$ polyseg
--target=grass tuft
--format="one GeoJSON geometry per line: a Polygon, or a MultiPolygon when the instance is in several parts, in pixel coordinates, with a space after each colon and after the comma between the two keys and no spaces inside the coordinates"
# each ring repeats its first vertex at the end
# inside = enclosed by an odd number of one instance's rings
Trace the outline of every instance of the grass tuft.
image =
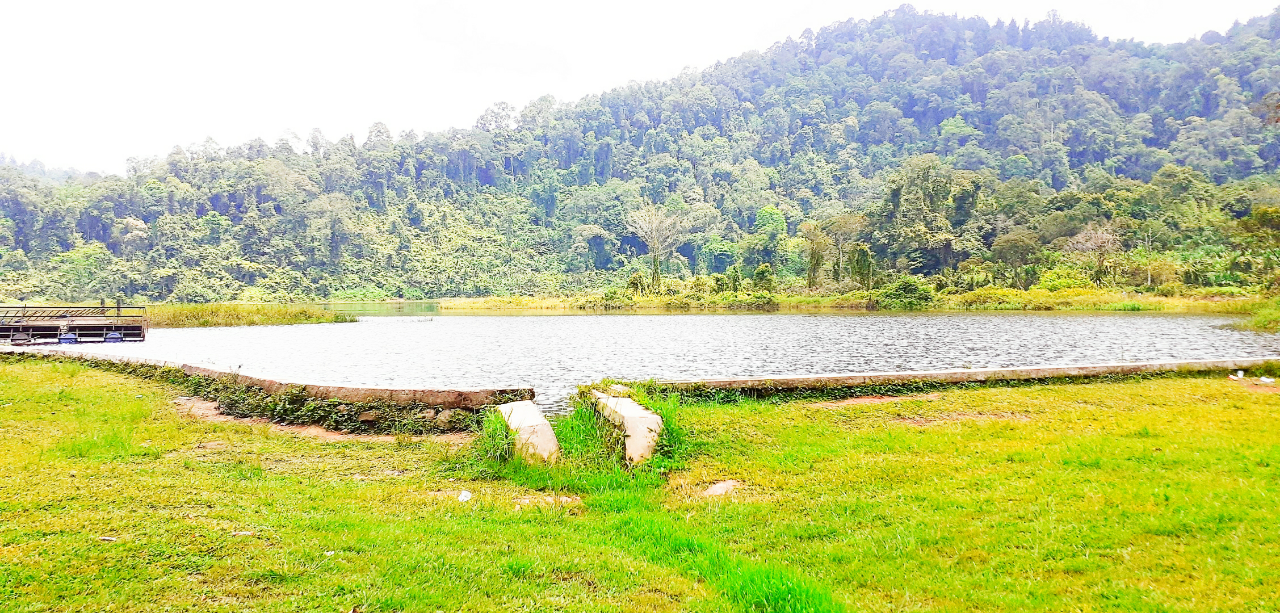
{"type": "Polygon", "coordinates": [[[134,428],[126,425],[113,424],[101,426],[90,431],[78,434],[59,441],[52,449],[53,453],[61,457],[105,461],[122,460],[137,457],[157,457],[160,451],[140,444],[136,439],[134,428]]]}

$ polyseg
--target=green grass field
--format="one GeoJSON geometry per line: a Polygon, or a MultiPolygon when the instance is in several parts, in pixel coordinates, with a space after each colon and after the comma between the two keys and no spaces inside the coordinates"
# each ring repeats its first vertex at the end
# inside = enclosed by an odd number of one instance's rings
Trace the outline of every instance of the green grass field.
{"type": "Polygon", "coordinates": [[[178,414],[165,387],[69,363],[0,364],[0,611],[819,611],[1272,611],[1280,607],[1280,397],[1209,377],[943,391],[938,399],[822,406],[800,402],[683,403],[671,398],[648,400],[676,429],[657,468],[625,471],[599,423],[583,412],[557,422],[567,461],[551,470],[503,462],[492,429],[462,448],[438,441],[384,443],[320,442],[243,425],[204,423],[178,414]],[[743,482],[737,490],[716,499],[701,495],[707,485],[725,478],[743,482]]]}

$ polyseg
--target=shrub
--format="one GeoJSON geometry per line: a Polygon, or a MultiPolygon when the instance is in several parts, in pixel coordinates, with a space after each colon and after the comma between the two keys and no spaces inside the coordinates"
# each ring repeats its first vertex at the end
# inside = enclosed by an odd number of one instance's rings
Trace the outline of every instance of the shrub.
{"type": "Polygon", "coordinates": [[[627,282],[627,290],[633,295],[639,295],[645,293],[647,286],[647,281],[644,275],[637,271],[630,276],[627,282]]]}
{"type": "Polygon", "coordinates": [[[729,268],[726,274],[726,279],[728,287],[728,291],[735,292],[741,291],[742,287],[742,276],[740,266],[736,264],[729,268]]]}
{"type": "Polygon", "coordinates": [[[757,291],[768,292],[773,292],[776,288],[776,277],[770,264],[764,263],[758,266],[755,271],[753,277],[753,289],[757,291]]]}
{"type": "Polygon", "coordinates": [[[1054,268],[1045,271],[1041,274],[1039,283],[1035,287],[1051,291],[1076,288],[1088,288],[1093,287],[1093,283],[1085,272],[1072,268],[1054,268]]]}
{"type": "Polygon", "coordinates": [[[687,282],[685,291],[689,293],[700,293],[704,294],[711,290],[712,286],[711,280],[705,276],[694,276],[687,282]]]}
{"type": "Polygon", "coordinates": [[[1280,300],[1273,300],[1261,306],[1245,325],[1245,327],[1257,330],[1272,332],[1277,332],[1280,328],[1280,300]]]}
{"type": "Polygon", "coordinates": [[[950,299],[954,304],[966,309],[1015,310],[1028,308],[1028,298],[1027,293],[1016,289],[992,287],[989,286],[958,295],[950,299]]]}
{"type": "Polygon", "coordinates": [[[170,304],[150,305],[147,310],[148,321],[152,327],[163,328],[304,324],[317,323],[343,323],[356,321],[356,317],[350,314],[329,311],[317,306],[304,305],[215,303],[211,304],[170,304]]]}
{"type": "Polygon", "coordinates": [[[873,293],[874,304],[880,308],[895,310],[916,310],[925,308],[934,302],[935,297],[932,287],[921,278],[905,275],[895,282],[873,293]]]}
{"type": "Polygon", "coordinates": [[[1117,311],[1132,311],[1134,312],[1146,310],[1141,303],[1133,301],[1123,301],[1106,305],[1102,310],[1117,311]]]}
{"type": "Polygon", "coordinates": [[[718,273],[713,273],[710,277],[712,285],[712,289],[713,293],[722,293],[730,290],[729,281],[725,275],[718,273]]]}
{"type": "Polygon", "coordinates": [[[1235,298],[1248,296],[1250,293],[1240,287],[1205,287],[1194,290],[1193,294],[1197,296],[1209,298],[1235,298]]]}
{"type": "Polygon", "coordinates": [[[744,310],[762,310],[769,311],[778,309],[778,302],[772,294],[765,292],[758,292],[754,293],[725,293],[714,298],[714,303],[722,308],[744,310]]]}

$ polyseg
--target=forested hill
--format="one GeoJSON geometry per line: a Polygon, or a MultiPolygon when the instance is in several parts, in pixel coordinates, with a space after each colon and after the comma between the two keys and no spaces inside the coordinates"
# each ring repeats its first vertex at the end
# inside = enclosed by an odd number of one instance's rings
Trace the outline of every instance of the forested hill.
{"type": "MultiPolygon", "coordinates": [[[[991,258],[998,238],[1019,231],[1052,251],[1055,240],[1102,229],[1132,247],[1179,252],[1243,249],[1228,226],[1271,197],[1280,144],[1261,103],[1280,87],[1280,12],[1181,44],[1157,45],[1100,39],[1084,25],[1051,18],[1032,24],[928,14],[905,7],[870,21],[848,21],[664,82],[636,83],[567,104],[543,97],[518,110],[500,103],[484,113],[472,129],[394,135],[377,123],[362,140],[347,136],[331,142],[316,131],[303,143],[254,141],[225,149],[211,143],[159,157],[131,159],[126,177],[86,174],[58,180],[0,165],[0,294],[13,298],[88,299],[118,295],[155,300],[366,298],[561,292],[616,283],[640,267],[648,246],[628,228],[628,214],[652,203],[681,218],[687,230],[668,265],[673,274],[708,273],[769,262],[786,276],[801,276],[825,260],[803,257],[826,240],[791,238],[802,229],[848,220],[836,245],[866,243],[882,270],[935,275],[991,258]]],[[[811,285],[841,280],[842,253],[834,255],[811,285]]]]}

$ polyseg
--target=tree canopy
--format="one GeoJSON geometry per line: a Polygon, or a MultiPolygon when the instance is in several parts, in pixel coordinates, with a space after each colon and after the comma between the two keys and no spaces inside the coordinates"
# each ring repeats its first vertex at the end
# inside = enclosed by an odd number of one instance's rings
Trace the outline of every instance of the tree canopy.
{"type": "Polygon", "coordinates": [[[1275,92],[1280,91],[1280,12],[1172,46],[1099,38],[1084,25],[1051,16],[1034,24],[937,15],[906,6],[871,20],[849,20],[666,81],[636,83],[567,103],[541,97],[521,109],[496,103],[469,129],[396,134],[376,123],[362,140],[313,133],[305,140],[180,147],[161,157],[131,159],[125,177],[60,171],[4,159],[0,169],[0,293],[14,298],[90,299],[114,294],[156,300],[371,298],[559,292],[616,284],[640,267],[649,247],[629,221],[637,211],[658,207],[691,223],[666,265],[676,274],[722,273],[735,264],[821,284],[812,267],[833,265],[835,282],[849,280],[862,247],[886,270],[927,274],[955,271],[973,257],[1023,267],[1030,233],[1044,246],[1105,227],[1126,248],[1245,251],[1231,224],[1277,199],[1273,176],[1280,162],[1275,92]],[[1019,239],[1007,239],[993,258],[995,241],[1017,230],[1019,239]]]}

